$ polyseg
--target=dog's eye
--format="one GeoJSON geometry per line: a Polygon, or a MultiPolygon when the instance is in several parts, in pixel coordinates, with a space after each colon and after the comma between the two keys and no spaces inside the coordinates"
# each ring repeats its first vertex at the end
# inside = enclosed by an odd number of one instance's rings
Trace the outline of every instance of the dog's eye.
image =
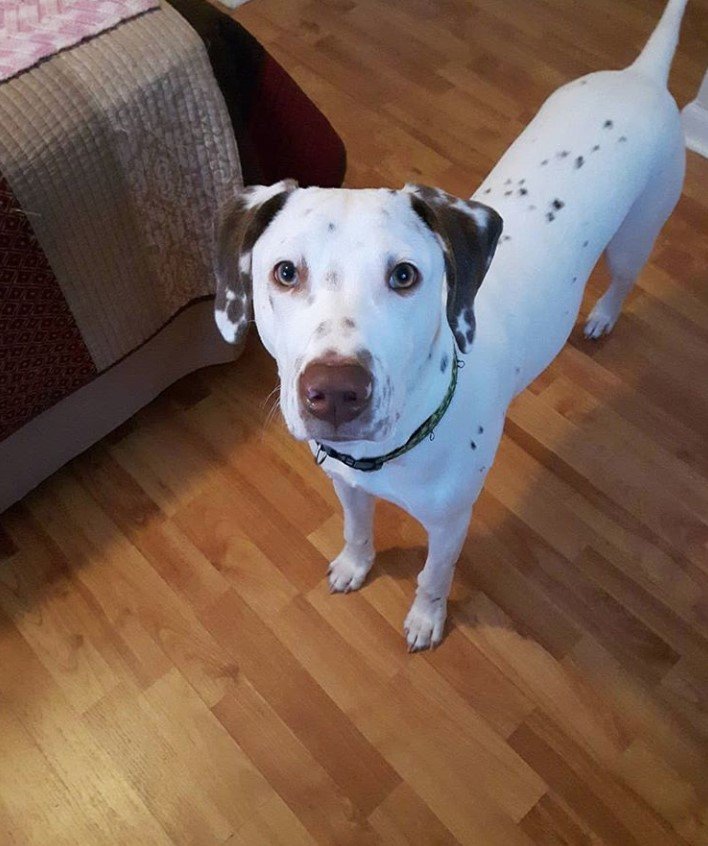
{"type": "Polygon", "coordinates": [[[388,285],[395,290],[402,290],[411,288],[417,283],[419,276],[418,270],[411,264],[407,262],[403,262],[396,265],[390,275],[388,285]]]}
{"type": "Polygon", "coordinates": [[[273,269],[273,277],[276,282],[286,287],[292,287],[298,283],[298,274],[296,266],[290,261],[280,261],[273,269]]]}

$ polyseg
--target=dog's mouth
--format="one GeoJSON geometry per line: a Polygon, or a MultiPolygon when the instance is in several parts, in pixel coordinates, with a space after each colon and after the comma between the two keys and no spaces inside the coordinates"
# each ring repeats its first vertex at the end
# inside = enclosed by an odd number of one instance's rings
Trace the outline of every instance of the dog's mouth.
{"type": "MultiPolygon", "coordinates": [[[[335,409],[328,408],[325,398],[319,395],[318,388],[330,389],[332,383],[310,385],[302,383],[300,368],[296,368],[293,377],[283,380],[280,395],[280,405],[283,419],[290,433],[296,440],[338,445],[349,443],[378,443],[390,438],[394,428],[394,421],[400,416],[392,414],[392,391],[390,378],[377,378],[373,376],[360,397],[339,397],[334,401],[335,409]]],[[[335,390],[348,390],[350,386],[335,384],[335,390]]],[[[356,391],[359,387],[356,381],[352,387],[356,391]]]]}
{"type": "MultiPolygon", "coordinates": [[[[301,421],[304,433],[299,439],[306,440],[315,440],[322,443],[371,442],[375,443],[385,439],[389,430],[386,421],[362,423],[352,422],[338,425],[305,418],[301,421]]],[[[291,429],[292,433],[298,438],[297,433],[291,429]]]]}
{"type": "Polygon", "coordinates": [[[280,405],[286,425],[290,433],[296,440],[307,441],[314,440],[321,443],[332,444],[340,444],[348,442],[369,442],[373,444],[384,440],[390,436],[392,428],[388,415],[382,415],[372,409],[354,420],[336,423],[318,419],[310,414],[299,404],[285,402],[280,405]]]}
{"type": "Polygon", "coordinates": [[[370,355],[363,365],[357,357],[321,356],[300,369],[286,392],[281,395],[283,412],[290,432],[298,439],[330,444],[341,444],[349,442],[375,442],[383,440],[391,430],[386,412],[391,397],[382,395],[379,381],[370,366],[370,355]]]}

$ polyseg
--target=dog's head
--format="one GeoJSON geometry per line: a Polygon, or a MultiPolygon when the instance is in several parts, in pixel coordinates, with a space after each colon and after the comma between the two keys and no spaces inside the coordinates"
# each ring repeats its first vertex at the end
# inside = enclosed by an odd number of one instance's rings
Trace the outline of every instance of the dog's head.
{"type": "Polygon", "coordinates": [[[390,436],[411,394],[419,389],[427,371],[442,364],[429,354],[443,342],[449,358],[454,340],[462,354],[469,350],[475,333],[474,300],[493,255],[503,225],[500,216],[489,207],[422,186],[408,185],[401,191],[300,188],[287,180],[272,186],[244,189],[227,204],[217,225],[218,283],[215,305],[217,323],[225,339],[232,343],[249,316],[251,295],[260,338],[277,363],[281,380],[281,407],[288,427],[296,438],[326,441],[381,441],[390,436]]]}

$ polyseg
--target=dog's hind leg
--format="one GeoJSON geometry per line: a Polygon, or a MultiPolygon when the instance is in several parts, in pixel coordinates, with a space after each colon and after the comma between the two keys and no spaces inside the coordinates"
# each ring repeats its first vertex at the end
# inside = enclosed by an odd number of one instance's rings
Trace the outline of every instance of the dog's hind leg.
{"type": "Polygon", "coordinates": [[[682,137],[679,137],[663,169],[656,175],[634,204],[607,247],[605,253],[611,277],[610,285],[594,306],[585,325],[585,336],[594,339],[610,332],[618,319],[625,299],[631,290],[638,275],[649,258],[655,239],[677,203],[682,189],[685,167],[685,154],[682,137]]]}

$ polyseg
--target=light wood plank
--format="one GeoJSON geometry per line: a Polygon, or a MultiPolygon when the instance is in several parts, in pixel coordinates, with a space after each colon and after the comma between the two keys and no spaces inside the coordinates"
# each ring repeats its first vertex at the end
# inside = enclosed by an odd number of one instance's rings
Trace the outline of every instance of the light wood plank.
{"type": "MultiPolygon", "coordinates": [[[[498,455],[478,503],[452,591],[447,638],[435,654],[408,656],[400,632],[426,552],[423,529],[396,507],[380,504],[376,521],[377,564],[360,593],[330,596],[325,566],[341,549],[342,521],[336,496],[304,445],[293,442],[272,406],[277,370],[253,333],[239,361],[190,375],[0,518],[0,842],[25,846],[170,846],[308,846],[382,844],[417,846],[704,846],[708,841],[707,737],[708,541],[708,285],[708,162],[690,153],[685,190],[612,336],[594,345],[583,339],[579,324],[608,279],[602,267],[592,275],[572,339],[553,364],[513,404],[498,455]]],[[[659,17],[662,0],[361,0],[253,0],[234,13],[327,115],[348,146],[348,187],[424,182],[468,196],[550,92],[574,76],[631,62],[659,17]]],[[[691,0],[670,84],[681,106],[693,98],[705,69],[707,0],[691,0]]]]}

